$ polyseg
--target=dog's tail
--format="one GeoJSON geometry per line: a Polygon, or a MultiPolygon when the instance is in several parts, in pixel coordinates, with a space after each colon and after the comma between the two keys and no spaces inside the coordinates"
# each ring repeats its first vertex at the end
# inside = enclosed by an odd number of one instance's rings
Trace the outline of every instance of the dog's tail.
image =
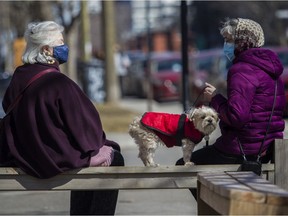
{"type": "Polygon", "coordinates": [[[128,132],[131,137],[135,137],[136,132],[139,130],[141,122],[140,123],[141,119],[141,116],[136,116],[138,117],[135,117],[131,123],[130,123],[128,132]]]}

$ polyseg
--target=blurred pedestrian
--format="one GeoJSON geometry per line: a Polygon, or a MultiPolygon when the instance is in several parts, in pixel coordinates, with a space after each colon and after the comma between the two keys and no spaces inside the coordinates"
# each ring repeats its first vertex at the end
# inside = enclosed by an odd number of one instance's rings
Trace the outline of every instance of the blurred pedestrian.
{"type": "MultiPolygon", "coordinates": [[[[213,85],[206,83],[204,95],[211,106],[219,113],[221,134],[214,144],[196,151],[191,155],[191,161],[197,164],[241,164],[245,155],[248,160],[256,161],[263,141],[263,147],[259,155],[261,163],[267,163],[273,159],[273,144],[275,139],[282,139],[285,123],[282,116],[285,108],[285,101],[284,86],[280,77],[283,72],[283,67],[276,53],[268,49],[262,47],[264,44],[264,34],[261,26],[255,21],[248,19],[236,18],[238,19],[228,19],[223,25],[220,32],[224,39],[224,52],[227,57],[232,63],[227,76],[227,98],[217,93],[217,89],[213,85]]],[[[179,165],[183,164],[182,158],[176,163],[179,165]]]]}
{"type": "MultiPolygon", "coordinates": [[[[26,49],[22,57],[24,64],[16,68],[3,100],[3,107],[6,113],[11,104],[15,103],[16,98],[23,90],[30,80],[43,71],[51,71],[36,80],[23,92],[21,99],[17,101],[12,111],[5,117],[4,126],[5,132],[1,138],[0,159],[0,164],[19,167],[28,174],[38,178],[49,178],[69,170],[92,166],[124,166],[124,160],[121,154],[119,145],[115,142],[106,139],[102,126],[99,114],[94,105],[75,83],[60,71],[59,64],[65,63],[68,59],[69,47],[64,43],[63,34],[63,27],[52,21],[44,21],[46,22],[30,23],[25,33],[25,37],[27,44],[26,49]]],[[[104,190],[102,191],[72,191],[70,214],[114,214],[118,195],[118,190],[104,190]]]]}
{"type": "Polygon", "coordinates": [[[122,98],[124,96],[125,90],[125,84],[124,80],[128,73],[128,69],[131,64],[131,61],[128,55],[123,51],[119,45],[116,45],[115,48],[114,58],[115,68],[116,71],[118,76],[121,94],[122,98]]]}

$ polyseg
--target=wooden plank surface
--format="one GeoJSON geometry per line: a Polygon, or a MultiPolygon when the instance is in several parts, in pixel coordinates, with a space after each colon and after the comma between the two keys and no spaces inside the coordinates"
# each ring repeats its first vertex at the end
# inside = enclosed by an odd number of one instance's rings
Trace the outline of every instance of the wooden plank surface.
{"type": "Polygon", "coordinates": [[[202,212],[205,205],[205,203],[218,212],[227,215],[248,214],[252,215],[256,214],[259,215],[271,215],[288,214],[288,191],[284,190],[251,172],[222,172],[218,173],[198,173],[198,185],[199,191],[198,198],[202,200],[199,205],[204,205],[199,207],[202,212]]]}
{"type": "Polygon", "coordinates": [[[228,198],[220,195],[217,193],[216,193],[209,188],[205,185],[200,183],[198,188],[199,192],[197,205],[199,206],[197,208],[199,216],[200,215],[209,215],[214,213],[212,212],[210,208],[214,209],[215,211],[224,215],[228,215],[229,211],[230,202],[228,198]],[[208,205],[209,207],[205,206],[208,205]]]}
{"type": "Polygon", "coordinates": [[[264,202],[266,197],[263,193],[252,190],[250,187],[246,185],[241,183],[234,178],[229,175],[225,172],[220,172],[218,173],[199,173],[198,176],[198,180],[210,190],[214,193],[218,194],[223,197],[225,197],[229,199],[242,199],[246,201],[250,201],[259,203],[260,202],[264,202]]]}
{"type": "Polygon", "coordinates": [[[286,139],[277,139],[279,140],[275,140],[275,184],[284,189],[288,190],[288,171],[287,167],[288,161],[288,140],[286,139]]]}
{"type": "Polygon", "coordinates": [[[258,176],[251,172],[222,172],[218,173],[199,173],[198,179],[202,184],[206,186],[211,190],[221,195],[221,196],[230,197],[234,196],[235,200],[239,195],[239,199],[248,200],[259,203],[262,202],[270,202],[274,204],[281,203],[279,204],[288,203],[288,191],[283,189],[264,179],[258,176]]]}
{"type": "Polygon", "coordinates": [[[247,173],[231,172],[226,173],[231,176],[233,178],[237,179],[238,182],[249,187],[250,188],[255,191],[264,193],[265,195],[265,202],[268,203],[275,205],[287,205],[288,203],[288,191],[282,188],[281,188],[274,184],[262,178],[257,176],[256,177],[254,173],[247,173]]]}
{"type": "MultiPolygon", "coordinates": [[[[113,167],[91,167],[79,169],[71,170],[59,175],[68,175],[75,174],[79,175],[102,174],[106,175],[110,174],[114,175],[121,174],[146,174],[144,173],[151,174],[155,174],[159,173],[164,174],[164,173],[168,174],[175,173],[175,174],[180,173],[187,173],[210,172],[234,171],[238,169],[239,165],[235,164],[229,165],[205,165],[183,166],[169,166],[149,167],[135,166],[113,167]]],[[[21,169],[17,168],[4,167],[0,167],[0,179],[5,175],[27,175],[21,169]]],[[[263,171],[265,172],[270,171],[274,171],[274,164],[263,164],[263,171]]]]}
{"type": "MultiPolygon", "coordinates": [[[[190,167],[182,166],[162,166],[154,168],[148,167],[92,167],[66,172],[49,179],[37,179],[26,174],[19,169],[15,168],[0,168],[0,191],[19,190],[72,190],[107,189],[168,189],[191,188],[196,188],[197,173],[202,172],[213,172],[229,170],[234,171],[238,168],[239,165],[208,165],[199,165],[190,167]]],[[[268,170],[273,170],[274,165],[271,164],[265,168],[268,170]]]]}
{"type": "Polygon", "coordinates": [[[190,188],[188,187],[196,188],[196,177],[186,178],[188,177],[181,177],[143,178],[124,178],[120,177],[116,178],[96,178],[93,176],[90,177],[88,176],[84,178],[63,178],[56,177],[52,179],[48,180],[36,180],[32,178],[27,177],[23,178],[19,178],[4,180],[6,179],[0,179],[0,190],[4,191],[27,190],[93,190],[116,189],[169,189],[190,188]]]}
{"type": "Polygon", "coordinates": [[[288,207],[283,205],[282,206],[274,205],[270,205],[266,203],[256,203],[239,200],[231,200],[230,203],[229,214],[227,215],[287,215],[288,211],[288,207]]]}

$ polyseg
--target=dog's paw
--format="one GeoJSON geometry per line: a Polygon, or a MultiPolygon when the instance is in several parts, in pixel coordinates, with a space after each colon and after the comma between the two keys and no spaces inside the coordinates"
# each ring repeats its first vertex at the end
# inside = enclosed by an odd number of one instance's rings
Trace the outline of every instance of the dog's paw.
{"type": "Polygon", "coordinates": [[[150,167],[156,167],[160,166],[160,164],[154,163],[148,163],[144,164],[145,166],[150,167]]]}
{"type": "Polygon", "coordinates": [[[195,164],[192,162],[187,162],[183,165],[187,166],[191,166],[195,164]]]}
{"type": "Polygon", "coordinates": [[[155,163],[154,162],[153,167],[159,167],[161,165],[156,163],[155,163]]]}

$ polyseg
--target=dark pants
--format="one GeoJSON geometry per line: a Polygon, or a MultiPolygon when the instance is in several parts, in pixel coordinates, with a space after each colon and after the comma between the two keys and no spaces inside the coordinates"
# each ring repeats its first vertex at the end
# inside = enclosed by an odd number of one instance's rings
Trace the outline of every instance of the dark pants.
{"type": "MultiPolygon", "coordinates": [[[[191,160],[194,164],[199,165],[220,164],[241,164],[243,160],[243,158],[240,154],[239,156],[233,155],[229,155],[221,152],[214,147],[214,145],[209,145],[211,146],[204,147],[192,153],[191,160]]],[[[267,150],[266,155],[260,158],[261,162],[263,163],[267,163],[272,160],[273,160],[273,152],[274,146],[270,145],[269,149],[267,150]]],[[[190,188],[192,189],[189,189],[196,200],[197,200],[197,189],[196,189],[190,188]]],[[[176,165],[184,165],[183,157],[176,162],[176,165]]],[[[248,155],[246,156],[247,160],[254,160],[258,159],[254,156],[250,156],[248,155]]]]}
{"type": "MultiPolygon", "coordinates": [[[[70,215],[114,215],[116,207],[118,196],[118,190],[97,190],[93,191],[71,191],[70,202],[70,215]]],[[[114,158],[110,166],[124,166],[124,159],[120,152],[115,150],[114,154],[114,158]]]]}
{"type": "Polygon", "coordinates": [[[120,89],[120,93],[122,95],[120,95],[122,99],[124,96],[124,84],[125,86],[124,80],[124,76],[120,75],[118,77],[120,89]]]}

